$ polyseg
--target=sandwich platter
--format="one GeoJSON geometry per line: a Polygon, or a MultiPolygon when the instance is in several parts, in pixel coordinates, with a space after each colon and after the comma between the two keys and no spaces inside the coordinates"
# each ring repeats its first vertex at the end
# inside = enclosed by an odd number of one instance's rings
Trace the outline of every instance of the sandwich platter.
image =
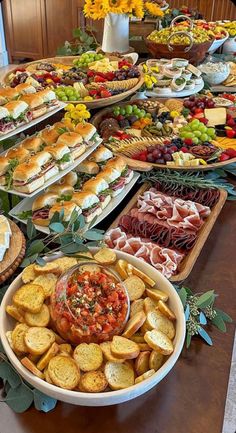
{"type": "Polygon", "coordinates": [[[194,91],[191,89],[185,89],[181,91],[176,92],[169,89],[166,93],[166,89],[161,88],[156,88],[152,90],[149,90],[145,92],[148,97],[152,97],[167,98],[165,97],[175,98],[186,97],[199,92],[203,89],[204,85],[204,81],[202,80],[201,79],[201,83],[196,85],[194,89],[194,91]]]}
{"type": "MultiPolygon", "coordinates": [[[[98,224],[110,214],[123,200],[132,188],[137,181],[140,175],[134,171],[134,175],[130,182],[126,185],[121,193],[115,197],[112,198],[110,202],[103,211],[96,219],[94,223],[91,228],[98,224]]],[[[20,222],[26,224],[27,220],[20,219],[17,215],[23,212],[21,211],[29,211],[32,209],[32,205],[34,201],[40,194],[38,193],[37,195],[28,197],[23,200],[14,207],[9,213],[10,216],[13,217],[20,222]]],[[[44,233],[49,234],[49,228],[43,226],[35,225],[36,229],[44,233]]],[[[67,171],[68,173],[71,169],[67,171]]]]}
{"type": "MultiPolygon", "coordinates": [[[[12,189],[7,190],[5,186],[0,186],[0,190],[4,191],[8,193],[17,195],[21,197],[33,197],[39,192],[44,190],[50,185],[61,179],[64,176],[71,171],[76,167],[94,151],[102,141],[102,139],[98,139],[96,143],[91,146],[88,146],[87,150],[79,157],[69,166],[63,170],[60,171],[49,179],[41,186],[36,190],[31,193],[25,193],[12,189]]],[[[0,156],[4,156],[5,152],[0,155],[0,156]]]]}

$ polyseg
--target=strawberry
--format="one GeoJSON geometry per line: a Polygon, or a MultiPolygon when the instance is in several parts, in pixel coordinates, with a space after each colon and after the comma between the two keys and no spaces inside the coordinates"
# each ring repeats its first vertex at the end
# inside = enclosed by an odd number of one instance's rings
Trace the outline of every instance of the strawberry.
{"type": "Polygon", "coordinates": [[[226,132],[227,137],[230,138],[234,138],[236,134],[236,132],[232,129],[227,129],[226,132]]]}
{"type": "Polygon", "coordinates": [[[109,90],[102,90],[100,93],[102,98],[107,98],[113,95],[112,94],[109,90]]]}
{"type": "Polygon", "coordinates": [[[98,90],[96,89],[92,90],[90,90],[89,93],[90,96],[97,96],[98,94],[98,90]]]}
{"type": "Polygon", "coordinates": [[[227,126],[233,127],[234,125],[235,127],[235,121],[231,116],[231,118],[227,120],[227,126]]]}
{"type": "Polygon", "coordinates": [[[195,114],[203,113],[203,109],[201,108],[195,108],[194,111],[195,114]]]}
{"type": "Polygon", "coordinates": [[[92,70],[88,70],[87,73],[88,78],[89,77],[93,77],[95,74],[92,70]]]}
{"type": "Polygon", "coordinates": [[[115,76],[114,72],[108,72],[105,74],[105,78],[110,81],[114,80],[115,76]]]}
{"type": "Polygon", "coordinates": [[[118,122],[124,119],[124,116],[120,115],[118,115],[117,118],[118,122]]]}
{"type": "Polygon", "coordinates": [[[98,83],[102,83],[107,81],[107,80],[99,75],[96,75],[94,79],[94,82],[98,83]]]}
{"type": "Polygon", "coordinates": [[[192,119],[197,119],[202,120],[200,119],[204,118],[204,116],[203,112],[199,112],[201,113],[197,113],[192,116],[194,118],[192,119]]]}
{"type": "Polygon", "coordinates": [[[184,141],[185,144],[189,146],[193,145],[193,140],[190,138],[185,138],[184,141]]]}
{"type": "Polygon", "coordinates": [[[208,119],[204,117],[200,118],[199,121],[205,125],[208,123],[208,119]]]}
{"type": "Polygon", "coordinates": [[[230,156],[230,158],[232,158],[236,157],[236,149],[228,148],[225,152],[226,154],[230,156]]]}
{"type": "Polygon", "coordinates": [[[222,153],[219,158],[220,161],[222,162],[227,160],[230,159],[230,156],[225,153],[222,153]]]}
{"type": "Polygon", "coordinates": [[[182,147],[181,150],[183,153],[188,153],[189,151],[187,147],[182,147]]]}

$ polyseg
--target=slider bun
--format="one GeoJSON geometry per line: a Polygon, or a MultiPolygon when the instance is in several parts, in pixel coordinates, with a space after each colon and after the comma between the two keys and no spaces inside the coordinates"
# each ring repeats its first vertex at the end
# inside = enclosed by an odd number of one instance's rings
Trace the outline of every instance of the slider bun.
{"type": "Polygon", "coordinates": [[[26,149],[20,146],[19,147],[13,148],[8,151],[6,156],[7,156],[8,159],[15,159],[15,158],[21,163],[27,160],[30,156],[30,152],[26,149]]]}
{"type": "Polygon", "coordinates": [[[39,174],[41,169],[41,167],[37,164],[33,162],[29,161],[31,162],[19,164],[15,169],[13,173],[13,180],[25,181],[25,182],[32,177],[39,174]]]}
{"type": "Polygon", "coordinates": [[[47,190],[49,192],[55,193],[59,196],[64,195],[68,195],[73,194],[74,190],[73,186],[69,184],[53,184],[49,186],[47,190]]]}
{"type": "Polygon", "coordinates": [[[68,132],[60,135],[57,141],[57,143],[61,143],[65,144],[69,147],[74,147],[78,144],[82,143],[83,141],[83,140],[82,136],[74,132],[68,132]]]}
{"type": "Polygon", "coordinates": [[[27,150],[36,152],[39,151],[40,148],[43,142],[41,138],[36,136],[34,137],[30,137],[26,138],[22,143],[21,141],[21,147],[27,150]]]}
{"type": "Polygon", "coordinates": [[[83,191],[87,191],[91,192],[95,194],[99,194],[102,191],[109,188],[109,186],[105,179],[101,178],[94,178],[96,179],[91,179],[85,182],[82,188],[83,191]]]}
{"type": "Polygon", "coordinates": [[[71,124],[67,121],[67,123],[66,120],[69,120],[67,119],[65,119],[59,122],[57,122],[53,125],[53,129],[55,129],[59,134],[59,131],[57,130],[64,129],[66,128],[68,131],[72,131],[74,130],[74,126],[70,125],[71,124]]]}
{"type": "Polygon", "coordinates": [[[9,88],[1,88],[0,91],[0,96],[2,96],[6,98],[7,99],[13,99],[18,97],[19,95],[19,90],[18,92],[16,88],[7,87],[9,88]]]}
{"type": "Polygon", "coordinates": [[[113,154],[109,149],[102,145],[103,146],[99,146],[99,148],[90,155],[89,160],[97,162],[102,162],[107,160],[113,157],[113,154]]]}
{"type": "Polygon", "coordinates": [[[21,101],[23,101],[27,103],[31,109],[33,109],[39,107],[39,106],[44,104],[44,99],[37,93],[35,94],[31,94],[25,95],[21,97],[21,101]]]}
{"type": "Polygon", "coordinates": [[[74,129],[74,131],[82,136],[83,138],[88,140],[92,138],[92,137],[97,131],[95,127],[95,126],[90,123],[86,122],[87,123],[78,123],[74,129]]]}
{"type": "Polygon", "coordinates": [[[81,191],[83,192],[78,192],[74,193],[72,197],[72,201],[74,202],[83,209],[86,209],[95,204],[99,203],[99,199],[98,198],[95,194],[89,192],[81,191]]]}
{"type": "Polygon", "coordinates": [[[56,202],[58,197],[56,193],[48,192],[44,194],[37,197],[34,201],[32,207],[32,211],[35,211],[39,209],[43,208],[47,206],[53,206],[56,202]]]}
{"type": "Polygon", "coordinates": [[[70,153],[70,149],[65,144],[61,143],[60,143],[55,146],[47,146],[43,149],[46,151],[50,153],[54,158],[54,159],[58,159],[58,160],[62,158],[65,154],[70,153]]]}
{"type": "Polygon", "coordinates": [[[59,133],[53,128],[49,128],[51,129],[46,128],[41,132],[40,136],[44,143],[47,145],[55,144],[56,143],[59,136],[59,133]]]}
{"type": "Polygon", "coordinates": [[[72,171],[70,172],[61,179],[60,184],[62,185],[66,184],[64,185],[71,185],[72,187],[76,184],[78,179],[78,174],[77,176],[76,172],[72,171]]]}
{"type": "Polygon", "coordinates": [[[27,83],[20,83],[22,84],[18,84],[15,88],[19,93],[27,94],[31,94],[36,93],[36,91],[35,87],[27,83]]]}
{"type": "Polygon", "coordinates": [[[71,201],[67,201],[63,203],[64,204],[58,203],[52,206],[49,212],[49,217],[50,221],[51,219],[54,214],[54,213],[59,212],[63,209],[64,209],[64,216],[63,220],[65,221],[69,221],[71,215],[74,209],[78,212],[78,216],[79,215],[81,214],[81,210],[77,205],[77,204],[71,201]]]}
{"type": "Polygon", "coordinates": [[[116,169],[120,171],[121,173],[124,170],[127,165],[127,164],[124,159],[120,156],[118,156],[109,161],[108,162],[106,165],[106,167],[110,168],[111,167],[116,169]]]}
{"type": "MultiPolygon", "coordinates": [[[[0,109],[0,119],[4,119],[6,117],[10,116],[10,113],[9,112],[5,107],[1,106],[0,109]]],[[[5,99],[5,102],[3,101],[1,102],[5,103],[7,101],[5,99]]],[[[1,97],[0,95],[0,99],[1,101],[1,97]]]]}
{"type": "Polygon", "coordinates": [[[112,167],[107,167],[101,172],[97,175],[97,178],[101,178],[105,179],[108,183],[110,183],[114,181],[120,177],[120,171],[119,171],[112,167]]]}
{"type": "Polygon", "coordinates": [[[25,101],[19,100],[18,101],[14,101],[8,102],[5,106],[5,107],[9,112],[11,116],[15,119],[21,114],[28,109],[28,105],[25,101]]]}
{"type": "Polygon", "coordinates": [[[79,164],[80,165],[76,167],[76,171],[78,172],[90,174],[97,174],[99,171],[99,166],[94,162],[86,160],[83,161],[83,162],[79,164]]]}
{"type": "Polygon", "coordinates": [[[33,162],[35,162],[41,166],[48,162],[51,158],[51,154],[49,153],[44,150],[40,152],[39,152],[33,156],[32,156],[30,160],[33,162]]]}
{"type": "Polygon", "coordinates": [[[9,160],[5,157],[4,156],[0,156],[0,176],[4,175],[8,170],[9,166],[9,160]]]}
{"type": "Polygon", "coordinates": [[[38,92],[38,95],[43,98],[44,102],[50,102],[56,99],[56,96],[54,91],[50,89],[45,89],[43,90],[38,92]]]}

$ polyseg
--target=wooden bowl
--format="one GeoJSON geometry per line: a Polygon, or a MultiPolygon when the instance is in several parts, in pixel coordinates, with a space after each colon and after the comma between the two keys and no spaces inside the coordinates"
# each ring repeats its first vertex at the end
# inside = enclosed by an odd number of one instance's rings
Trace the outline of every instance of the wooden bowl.
{"type": "Polygon", "coordinates": [[[174,45],[174,51],[169,51],[167,44],[163,44],[157,43],[146,38],[144,38],[145,43],[148,51],[152,54],[153,58],[164,58],[171,59],[174,57],[187,59],[192,64],[196,65],[203,61],[206,55],[208,50],[212,44],[213,40],[197,44],[193,44],[192,48],[187,52],[185,53],[186,45],[174,45]]]}
{"type": "Polygon", "coordinates": [[[3,259],[0,263],[0,285],[14,274],[15,270],[19,267],[23,259],[25,254],[26,244],[25,238],[23,234],[16,224],[13,221],[9,220],[10,228],[11,226],[12,235],[10,239],[10,247],[6,252],[3,259]]]}

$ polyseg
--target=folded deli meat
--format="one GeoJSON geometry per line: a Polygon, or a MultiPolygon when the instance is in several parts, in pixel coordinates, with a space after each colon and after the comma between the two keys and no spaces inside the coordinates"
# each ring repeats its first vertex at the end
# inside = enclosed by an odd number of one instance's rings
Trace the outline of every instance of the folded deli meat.
{"type": "Polygon", "coordinates": [[[131,208],[128,213],[120,217],[117,228],[109,230],[106,234],[106,242],[109,247],[117,249],[139,257],[151,264],[169,278],[172,275],[177,273],[179,265],[184,257],[193,247],[197,240],[198,232],[211,212],[210,207],[204,205],[190,200],[184,200],[179,197],[168,196],[154,188],[150,188],[139,195],[135,207],[131,208]]]}

